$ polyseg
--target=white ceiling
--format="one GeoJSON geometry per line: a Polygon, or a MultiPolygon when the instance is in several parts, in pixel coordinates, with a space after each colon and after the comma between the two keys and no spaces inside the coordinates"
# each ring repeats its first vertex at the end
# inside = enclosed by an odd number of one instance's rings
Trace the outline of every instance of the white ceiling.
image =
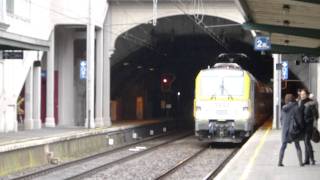
{"type": "MultiPolygon", "coordinates": [[[[306,28],[320,30],[320,4],[310,3],[293,0],[244,0],[249,8],[249,15],[256,24],[263,24],[280,26],[306,28]],[[286,24],[283,22],[288,20],[289,24],[286,24]]],[[[290,35],[273,33],[271,37],[272,44],[303,47],[310,48],[320,48],[320,38],[308,38],[300,36],[294,36],[290,35]]],[[[262,34],[271,34],[268,32],[262,32],[262,34]]]]}

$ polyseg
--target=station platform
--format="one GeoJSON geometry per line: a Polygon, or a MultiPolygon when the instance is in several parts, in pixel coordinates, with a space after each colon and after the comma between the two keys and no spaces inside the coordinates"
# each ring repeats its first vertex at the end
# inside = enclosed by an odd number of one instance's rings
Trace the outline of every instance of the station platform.
{"type": "Polygon", "coordinates": [[[0,134],[0,153],[8,150],[12,150],[20,148],[24,148],[30,146],[37,145],[42,143],[51,143],[56,141],[60,141],[66,138],[69,139],[74,137],[74,138],[103,133],[109,132],[113,132],[128,129],[147,125],[156,124],[164,121],[160,120],[151,119],[149,120],[132,120],[118,121],[112,122],[112,126],[108,128],[99,128],[89,129],[82,127],[78,127],[74,126],[74,127],[69,126],[67,127],[59,126],[52,128],[44,128],[36,130],[21,130],[23,131],[4,133],[0,134]]]}
{"type": "Polygon", "coordinates": [[[176,121],[172,119],[151,119],[147,120],[129,120],[112,122],[112,126],[107,128],[101,128],[89,129],[82,127],[66,127],[44,128],[37,130],[27,130],[0,134],[0,177],[15,172],[26,169],[50,164],[52,159],[58,160],[60,162],[68,161],[104,151],[113,149],[124,145],[129,144],[154,135],[159,135],[175,129],[176,121]]]}
{"type": "MultiPolygon", "coordinates": [[[[276,130],[271,128],[272,124],[268,122],[254,133],[254,134],[242,147],[238,152],[215,178],[219,180],[232,180],[236,179],[243,180],[298,180],[305,179],[312,180],[316,180],[320,179],[320,143],[312,143],[314,151],[314,155],[316,163],[315,165],[306,165],[300,168],[295,147],[293,143],[289,144],[286,149],[283,162],[284,166],[282,167],[278,167],[278,161],[281,144],[281,130],[276,130]]],[[[303,141],[300,142],[304,161],[304,154],[305,150],[303,141]]]]}

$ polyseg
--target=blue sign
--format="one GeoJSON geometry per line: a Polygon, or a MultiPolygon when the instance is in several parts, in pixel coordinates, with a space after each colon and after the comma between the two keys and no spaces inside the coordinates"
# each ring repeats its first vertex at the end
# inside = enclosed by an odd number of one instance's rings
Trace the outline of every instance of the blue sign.
{"type": "Polygon", "coordinates": [[[282,80],[287,80],[288,78],[288,61],[283,61],[282,64],[282,80]]]}
{"type": "Polygon", "coordinates": [[[80,61],[80,80],[82,80],[86,79],[87,75],[87,62],[85,60],[81,60],[83,61],[80,61]]]}
{"type": "Polygon", "coordinates": [[[46,78],[47,74],[47,71],[43,70],[41,72],[41,76],[42,78],[46,78]]]}
{"type": "Polygon", "coordinates": [[[270,37],[266,36],[256,36],[254,44],[254,49],[257,51],[266,51],[271,49],[270,37]]]}

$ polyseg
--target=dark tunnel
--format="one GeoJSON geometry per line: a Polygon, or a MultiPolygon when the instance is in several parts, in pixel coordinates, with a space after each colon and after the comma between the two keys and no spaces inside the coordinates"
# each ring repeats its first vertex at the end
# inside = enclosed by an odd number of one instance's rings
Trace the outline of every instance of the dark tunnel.
{"type": "MultiPolygon", "coordinates": [[[[117,120],[167,118],[192,119],[193,113],[194,83],[195,77],[200,70],[211,66],[217,62],[217,56],[222,53],[244,53],[249,57],[246,59],[242,59],[236,62],[255,76],[259,80],[265,83],[269,83],[272,76],[272,58],[270,54],[262,55],[254,51],[252,44],[252,36],[250,32],[242,29],[241,26],[227,26],[210,29],[203,29],[191,19],[186,16],[175,16],[163,18],[158,20],[158,24],[154,27],[150,24],[146,24],[140,25],[123,34],[117,39],[115,51],[111,59],[111,98],[115,111],[110,113],[115,113],[117,120]],[[163,77],[170,76],[170,87],[163,87],[163,77]],[[138,106],[142,106],[143,115],[140,118],[137,112],[138,106]],[[129,44],[136,44],[137,48],[129,48],[129,44]],[[145,41],[138,41],[134,42],[132,37],[145,41]],[[220,41],[219,42],[211,36],[217,37],[220,41]]],[[[235,24],[235,22],[216,17],[204,16],[204,24],[218,25],[235,24]]]]}

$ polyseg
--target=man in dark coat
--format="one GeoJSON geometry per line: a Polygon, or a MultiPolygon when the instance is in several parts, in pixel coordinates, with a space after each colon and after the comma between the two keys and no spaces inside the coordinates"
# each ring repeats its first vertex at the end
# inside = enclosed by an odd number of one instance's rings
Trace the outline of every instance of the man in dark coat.
{"type": "Polygon", "coordinates": [[[305,159],[304,164],[310,164],[310,159],[313,166],[315,163],[314,156],[312,147],[311,140],[313,129],[314,116],[315,108],[315,102],[308,98],[309,97],[309,93],[306,89],[302,89],[300,94],[301,98],[301,99],[300,103],[299,101],[300,107],[304,107],[303,113],[303,117],[305,124],[305,135],[304,139],[305,147],[305,159]]]}
{"type": "Polygon", "coordinates": [[[289,132],[290,126],[291,126],[293,122],[293,118],[291,117],[295,116],[298,120],[296,121],[302,122],[302,118],[298,104],[295,100],[292,94],[287,94],[285,97],[285,104],[282,108],[281,114],[282,134],[282,145],[280,150],[278,166],[284,166],[283,163],[284,153],[288,143],[294,142],[297,152],[300,167],[301,166],[303,166],[302,159],[302,155],[301,148],[299,142],[299,138],[303,136],[303,131],[295,137],[292,137],[289,132]]]}

